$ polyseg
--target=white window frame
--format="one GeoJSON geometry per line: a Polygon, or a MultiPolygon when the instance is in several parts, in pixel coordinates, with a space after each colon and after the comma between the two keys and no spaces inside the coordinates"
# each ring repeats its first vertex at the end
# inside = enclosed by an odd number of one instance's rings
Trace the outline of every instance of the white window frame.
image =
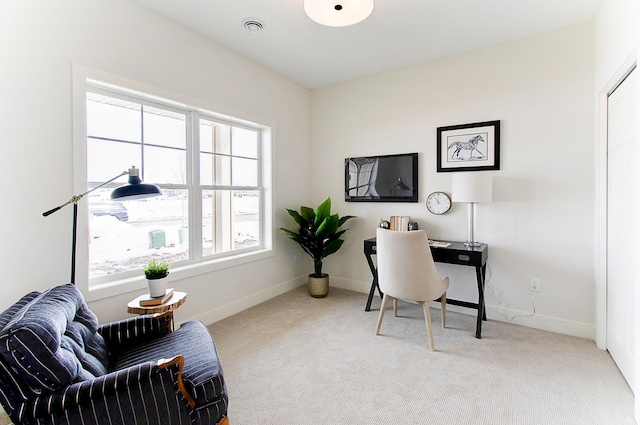
{"type": "MultiPolygon", "coordinates": [[[[200,118],[209,119],[240,127],[261,130],[260,159],[258,167],[261,192],[260,214],[261,246],[241,251],[233,251],[202,257],[200,251],[191,259],[171,268],[171,280],[178,285],[177,281],[222,269],[264,259],[275,255],[273,243],[275,225],[273,210],[272,166],[272,142],[274,126],[253,118],[244,116],[236,112],[230,112],[221,107],[132,80],[77,64],[73,64],[73,77],[74,193],[82,193],[87,190],[87,171],[86,93],[89,87],[100,87],[181,109],[188,109],[194,112],[191,117],[195,129],[200,118]]],[[[89,256],[87,199],[79,202],[77,259],[76,264],[76,284],[83,293],[88,302],[146,288],[146,281],[141,269],[139,275],[115,276],[109,278],[100,278],[90,282],[88,276],[88,264],[89,256]]],[[[201,187],[195,185],[190,197],[191,207],[189,211],[190,226],[198,235],[201,231],[200,202],[199,196],[201,187]]],[[[198,165],[199,146],[193,146],[188,151],[195,166],[192,175],[198,172],[198,165]]],[[[190,239],[190,252],[194,254],[194,234],[190,239]]],[[[114,170],[114,176],[123,170],[114,170]]],[[[123,177],[122,184],[127,181],[123,177]]]]}

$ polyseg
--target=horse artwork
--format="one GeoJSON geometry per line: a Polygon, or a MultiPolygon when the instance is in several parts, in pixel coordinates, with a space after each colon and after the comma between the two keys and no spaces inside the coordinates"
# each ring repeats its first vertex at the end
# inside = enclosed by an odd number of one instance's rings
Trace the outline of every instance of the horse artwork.
{"type": "Polygon", "coordinates": [[[475,171],[494,170],[500,170],[500,120],[490,121],[456,125],[437,128],[436,156],[437,160],[436,167],[437,172],[475,171]]]}
{"type": "Polygon", "coordinates": [[[487,158],[486,154],[479,150],[478,147],[479,143],[484,143],[485,139],[480,135],[476,135],[470,139],[466,141],[455,141],[449,144],[447,149],[448,153],[453,148],[454,150],[450,158],[451,161],[469,161],[486,160],[487,158]],[[460,156],[461,151],[469,151],[469,157],[460,156]],[[474,156],[474,152],[476,152],[476,150],[479,155],[474,156]]]}

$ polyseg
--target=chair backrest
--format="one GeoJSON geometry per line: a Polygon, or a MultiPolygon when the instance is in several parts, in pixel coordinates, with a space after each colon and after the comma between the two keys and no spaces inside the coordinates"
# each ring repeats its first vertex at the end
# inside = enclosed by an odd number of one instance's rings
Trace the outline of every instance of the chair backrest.
{"type": "Polygon", "coordinates": [[[21,301],[1,315],[4,326],[0,329],[0,360],[6,368],[18,377],[15,381],[21,380],[33,394],[42,394],[62,388],[72,383],[106,374],[109,367],[109,355],[103,337],[97,332],[98,324],[97,317],[88,308],[80,291],[74,285],[68,284],[51,288],[36,296],[25,304],[21,301]]]}
{"type": "Polygon", "coordinates": [[[376,250],[377,262],[378,283],[382,292],[396,298],[415,301],[430,301],[438,298],[447,290],[447,284],[439,276],[433,260],[426,232],[422,230],[410,231],[395,231],[379,228],[377,232],[376,250]]]}

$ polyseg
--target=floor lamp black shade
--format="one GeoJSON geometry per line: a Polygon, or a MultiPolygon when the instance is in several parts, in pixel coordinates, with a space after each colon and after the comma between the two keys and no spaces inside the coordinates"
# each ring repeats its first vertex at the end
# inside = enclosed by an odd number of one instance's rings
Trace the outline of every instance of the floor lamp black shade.
{"type": "Polygon", "coordinates": [[[116,188],[111,194],[111,200],[131,200],[142,199],[161,195],[162,193],[159,187],[153,184],[147,184],[142,182],[138,175],[138,169],[134,168],[128,170],[129,178],[128,184],[116,188]]]}
{"type": "Polygon", "coordinates": [[[45,217],[53,213],[70,204],[74,204],[73,223],[72,248],[71,275],[71,283],[75,285],[76,252],[77,238],[77,230],[78,202],[86,195],[104,186],[125,175],[129,175],[129,183],[119,187],[114,190],[111,195],[111,200],[134,200],[147,198],[162,195],[161,189],[155,185],[142,183],[139,177],[139,170],[134,167],[93,188],[79,195],[75,195],[67,202],[43,213],[45,217]]]}

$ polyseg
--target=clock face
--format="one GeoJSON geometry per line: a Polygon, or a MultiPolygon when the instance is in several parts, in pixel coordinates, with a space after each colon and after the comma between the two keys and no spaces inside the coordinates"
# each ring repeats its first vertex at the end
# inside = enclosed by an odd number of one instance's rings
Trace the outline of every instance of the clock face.
{"type": "Polygon", "coordinates": [[[451,198],[446,193],[442,192],[433,192],[427,197],[426,204],[427,209],[432,213],[439,215],[448,212],[452,205],[451,198]]]}

